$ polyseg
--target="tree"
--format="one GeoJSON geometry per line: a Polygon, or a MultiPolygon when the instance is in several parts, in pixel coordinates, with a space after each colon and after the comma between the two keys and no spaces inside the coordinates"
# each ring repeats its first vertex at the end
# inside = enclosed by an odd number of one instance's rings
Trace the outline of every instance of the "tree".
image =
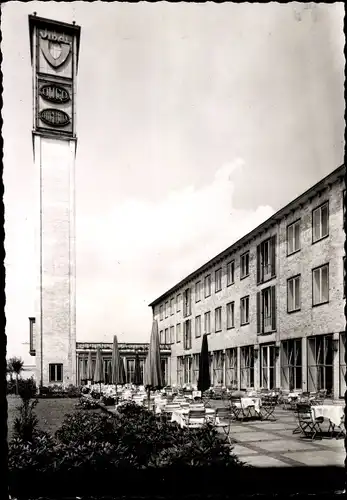
{"type": "Polygon", "coordinates": [[[13,371],[12,366],[9,359],[8,361],[7,359],[6,371],[6,375],[7,373],[10,377],[10,380],[12,383],[13,379],[13,371]]]}
{"type": "Polygon", "coordinates": [[[8,363],[12,370],[12,373],[14,373],[16,377],[16,393],[18,396],[18,378],[23,369],[24,363],[24,362],[21,358],[13,357],[9,359],[8,363]]]}

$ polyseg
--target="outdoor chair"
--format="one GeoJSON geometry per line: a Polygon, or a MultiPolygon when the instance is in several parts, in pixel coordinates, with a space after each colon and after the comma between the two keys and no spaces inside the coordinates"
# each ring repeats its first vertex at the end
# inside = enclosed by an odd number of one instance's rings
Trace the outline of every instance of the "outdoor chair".
{"type": "Polygon", "coordinates": [[[230,432],[231,428],[232,414],[231,409],[223,408],[217,408],[216,410],[214,422],[214,426],[218,429],[223,429],[224,434],[230,446],[231,445],[230,432]]]}
{"type": "MultiPolygon", "coordinates": [[[[324,422],[323,421],[323,417],[320,417],[314,420],[312,416],[311,405],[306,403],[297,403],[297,409],[298,427],[305,437],[311,436],[312,441],[315,438],[318,432],[321,433],[320,423],[324,422]]],[[[292,432],[295,433],[296,429],[292,432]]]]}
{"type": "Polygon", "coordinates": [[[345,418],[344,414],[341,418],[341,420],[340,425],[337,426],[330,421],[329,424],[328,432],[331,431],[331,437],[333,437],[333,433],[337,430],[336,439],[338,439],[341,437],[345,438],[346,432],[344,420],[345,418]]]}
{"type": "Polygon", "coordinates": [[[230,404],[230,409],[232,414],[236,420],[243,419],[245,415],[244,414],[241,401],[241,397],[234,396],[230,396],[229,398],[230,404]]]}
{"type": "Polygon", "coordinates": [[[278,402],[278,396],[268,396],[262,398],[262,403],[260,409],[260,416],[261,420],[270,420],[275,421],[276,419],[273,414],[278,402]]]}
{"type": "Polygon", "coordinates": [[[195,409],[190,409],[187,415],[183,417],[185,421],[186,427],[189,429],[199,428],[203,426],[206,422],[206,413],[205,409],[193,410],[195,409]]]}

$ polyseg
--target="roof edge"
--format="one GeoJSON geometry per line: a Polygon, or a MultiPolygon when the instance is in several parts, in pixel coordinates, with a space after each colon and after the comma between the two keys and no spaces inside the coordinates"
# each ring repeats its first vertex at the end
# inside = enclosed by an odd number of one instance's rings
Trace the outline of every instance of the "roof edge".
{"type": "Polygon", "coordinates": [[[286,205],[280,209],[278,211],[255,228],[218,254],[201,266],[188,275],[156,299],[151,302],[148,306],[153,307],[177,290],[185,283],[191,280],[196,275],[200,273],[205,269],[209,267],[215,262],[232,252],[233,249],[245,243],[252,238],[258,233],[262,231],[264,227],[271,223],[276,223],[280,219],[295,205],[300,204],[300,200],[308,197],[312,193],[321,185],[325,184],[331,178],[338,177],[343,174],[343,170],[345,169],[345,165],[343,164],[337,168],[286,205]]]}

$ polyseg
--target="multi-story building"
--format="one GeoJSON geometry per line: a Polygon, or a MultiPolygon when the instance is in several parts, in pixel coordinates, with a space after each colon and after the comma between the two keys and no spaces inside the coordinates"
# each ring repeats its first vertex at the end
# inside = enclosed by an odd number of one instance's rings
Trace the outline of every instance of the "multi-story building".
{"type": "Polygon", "coordinates": [[[211,379],[213,385],[222,385],[240,389],[249,387],[264,388],[301,389],[305,391],[315,391],[323,387],[335,398],[344,397],[346,368],[345,360],[344,275],[344,232],[343,225],[345,178],[345,167],[341,166],[245,236],[185,278],[150,304],[154,318],[158,320],[161,342],[171,344],[170,377],[171,384],[196,383],[197,379],[202,335],[207,332],[210,355],[211,379]]]}

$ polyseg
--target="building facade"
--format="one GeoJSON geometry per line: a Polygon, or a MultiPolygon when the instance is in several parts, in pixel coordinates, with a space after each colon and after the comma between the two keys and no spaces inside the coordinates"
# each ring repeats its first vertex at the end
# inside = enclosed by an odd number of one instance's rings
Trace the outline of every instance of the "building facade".
{"type": "MultiPolygon", "coordinates": [[[[80,376],[83,363],[86,370],[88,357],[90,350],[92,354],[93,372],[94,370],[96,355],[96,351],[99,346],[103,358],[105,381],[107,381],[108,365],[111,364],[113,343],[99,343],[77,342],[76,347],[76,362],[77,382],[80,386],[82,382],[80,376]]],[[[123,361],[126,375],[126,383],[132,383],[134,379],[135,359],[136,352],[139,357],[142,376],[143,381],[145,359],[148,353],[149,344],[145,343],[119,343],[118,345],[121,357],[123,361]]],[[[171,352],[170,345],[161,344],[160,347],[162,373],[165,384],[170,384],[170,356],[171,352]]]]}
{"type": "Polygon", "coordinates": [[[344,215],[345,167],[341,166],[244,237],[191,274],[150,304],[159,326],[161,341],[171,345],[171,380],[172,384],[197,383],[202,334],[208,333],[212,385],[242,389],[250,387],[263,388],[301,389],[312,392],[322,388],[335,398],[344,397],[346,368],[345,359],[344,277],[344,215]]]}

